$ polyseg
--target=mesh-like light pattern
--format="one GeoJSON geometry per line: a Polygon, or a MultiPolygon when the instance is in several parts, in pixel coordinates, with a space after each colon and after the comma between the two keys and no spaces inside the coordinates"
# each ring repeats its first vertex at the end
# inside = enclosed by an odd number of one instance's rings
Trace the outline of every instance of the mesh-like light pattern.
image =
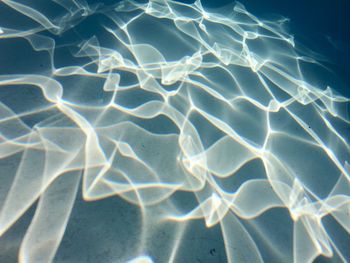
{"type": "Polygon", "coordinates": [[[326,85],[329,72],[306,52],[298,51],[293,38],[284,28],[284,19],[270,21],[260,20],[238,4],[215,10],[206,10],[198,0],[193,4],[184,4],[173,1],[153,0],[146,3],[127,0],[111,5],[89,4],[83,0],[2,0],[1,7],[4,15],[0,19],[0,151],[0,209],[1,257],[6,261],[17,255],[22,262],[140,262],[311,262],[321,255],[337,262],[350,260],[348,247],[350,227],[349,144],[350,136],[349,99],[339,95],[326,85]]]}

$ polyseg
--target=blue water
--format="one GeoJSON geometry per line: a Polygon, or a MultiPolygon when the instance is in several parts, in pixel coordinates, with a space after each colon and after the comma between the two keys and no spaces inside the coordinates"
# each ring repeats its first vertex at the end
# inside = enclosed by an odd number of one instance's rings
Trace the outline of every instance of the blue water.
{"type": "MultiPolygon", "coordinates": [[[[345,95],[350,97],[350,66],[349,68],[350,59],[350,1],[344,0],[337,0],[333,1],[327,0],[296,0],[292,1],[284,0],[239,0],[246,8],[250,12],[260,18],[270,18],[276,16],[281,16],[289,18],[290,33],[294,35],[296,41],[301,43],[314,51],[323,55],[329,60],[326,66],[330,68],[339,78],[337,82],[337,87],[332,87],[345,95]]],[[[220,8],[233,3],[235,0],[202,0],[202,6],[209,8],[220,8]]],[[[114,0],[90,0],[86,2],[93,3],[102,2],[108,5],[117,2],[114,0]]],[[[193,3],[193,0],[182,0],[178,2],[189,3],[193,3]]]]}
{"type": "MultiPolygon", "coordinates": [[[[332,87],[345,95],[350,96],[350,24],[350,1],[344,0],[328,1],[330,0],[297,0],[293,1],[281,0],[266,0],[262,1],[256,0],[242,0],[238,2],[243,4],[247,10],[258,17],[271,17],[278,15],[289,18],[290,33],[294,35],[296,42],[300,42],[312,50],[320,53],[329,59],[328,67],[335,72],[342,82],[342,86],[332,87]]],[[[221,7],[233,2],[229,0],[203,0],[203,5],[209,7],[221,7]]],[[[192,1],[183,1],[187,3],[192,1]]]]}
{"type": "MultiPolygon", "coordinates": [[[[326,60],[321,62],[334,73],[333,89],[350,98],[350,69],[349,65],[350,59],[350,1],[342,0],[329,1],[321,0],[297,0],[293,1],[281,0],[240,0],[249,12],[260,18],[270,18],[281,16],[289,18],[288,27],[290,33],[294,35],[297,45],[304,46],[323,56],[326,60]]],[[[72,217],[72,223],[74,231],[69,228],[64,240],[68,244],[65,248],[68,254],[84,246],[84,244],[76,244],[71,241],[77,228],[87,235],[80,237],[91,251],[98,248],[89,247],[89,239],[93,238],[97,239],[106,237],[118,243],[118,237],[115,233],[123,235],[137,235],[137,233],[123,233],[127,230],[120,228],[122,217],[112,216],[102,218],[101,225],[94,226],[90,232],[83,228],[87,225],[93,225],[99,215],[94,213],[98,206],[114,215],[113,211],[119,210],[120,213],[125,213],[130,218],[136,218],[140,217],[138,210],[127,206],[122,202],[107,199],[102,201],[98,204],[94,203],[83,204],[82,200],[77,200],[77,208],[72,217]],[[113,231],[101,232],[102,225],[109,225],[113,231]]],[[[210,247],[216,245],[214,241],[208,241],[208,255],[203,255],[202,262],[224,262],[224,258],[217,256],[224,252],[222,246],[214,250],[210,247]]],[[[218,8],[233,3],[229,0],[201,0],[204,8],[218,8]]],[[[30,223],[27,219],[32,216],[33,210],[32,208],[18,225],[18,232],[25,231],[20,228],[30,223]]],[[[350,238],[340,228],[338,237],[344,240],[345,248],[350,238]]],[[[220,235],[218,228],[209,230],[207,238],[220,235]]],[[[114,4],[116,0],[89,0],[88,3],[103,2],[107,4],[114,4]]],[[[92,24],[88,29],[87,36],[94,30],[98,31],[98,26],[92,24]]],[[[279,218],[287,218],[283,211],[277,211],[279,218]]],[[[38,67],[46,67],[45,61],[37,61],[38,67]]],[[[57,260],[67,260],[63,251],[57,260]]],[[[329,218],[329,227],[338,227],[329,218]]],[[[10,232],[10,238],[19,243],[16,235],[12,236],[10,232]]],[[[82,258],[73,258],[74,262],[82,262],[82,258]]],[[[125,247],[130,249],[133,244],[124,243],[125,247]]],[[[14,252],[9,258],[15,260],[16,256],[14,252]]],[[[58,67],[60,58],[64,61],[64,56],[57,58],[58,67]]],[[[322,262],[326,260],[319,257],[318,262],[322,262]]],[[[2,257],[0,252],[0,263],[4,262],[2,257]]],[[[1,69],[1,73],[6,73],[6,69],[1,69]]],[[[196,227],[204,229],[204,224],[196,227]]],[[[277,227],[282,222],[276,222],[277,227]]],[[[188,233],[190,239],[193,233],[188,233]]],[[[190,3],[194,1],[180,1],[190,3]]],[[[16,50],[17,55],[21,52],[16,50]]],[[[81,34],[85,34],[82,29],[81,34]]]]}

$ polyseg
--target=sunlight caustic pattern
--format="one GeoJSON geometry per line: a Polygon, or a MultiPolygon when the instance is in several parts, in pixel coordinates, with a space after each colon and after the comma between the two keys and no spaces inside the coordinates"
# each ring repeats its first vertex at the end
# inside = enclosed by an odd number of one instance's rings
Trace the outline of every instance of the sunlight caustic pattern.
{"type": "Polygon", "coordinates": [[[316,55],[298,46],[286,29],[284,18],[269,20],[258,19],[239,4],[211,10],[203,7],[200,1],[189,4],[160,0],[90,4],[84,0],[3,0],[0,4],[0,163],[1,170],[0,203],[0,253],[2,259],[15,257],[21,262],[254,262],[311,262],[320,257],[338,262],[350,260],[348,248],[350,225],[350,148],[349,100],[336,92],[326,80],[333,75],[319,63],[316,55]],[[87,205],[94,206],[88,215],[82,212],[87,205]]]}

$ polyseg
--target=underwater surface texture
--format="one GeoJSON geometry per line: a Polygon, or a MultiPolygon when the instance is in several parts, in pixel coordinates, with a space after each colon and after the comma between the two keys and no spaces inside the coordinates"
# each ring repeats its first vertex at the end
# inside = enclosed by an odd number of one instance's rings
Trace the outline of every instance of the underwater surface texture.
{"type": "Polygon", "coordinates": [[[328,7],[321,1],[297,1],[282,5],[280,1],[219,1],[125,0],[121,1],[57,0],[1,0],[0,5],[0,262],[47,263],[108,262],[278,262],[350,262],[350,82],[348,28],[342,21],[347,6],[328,7]],[[321,15],[338,14],[338,25],[335,19],[315,20],[321,15]],[[302,9],[313,13],[303,22],[302,9]],[[319,5],[325,9],[313,9],[313,5],[319,5]]]}

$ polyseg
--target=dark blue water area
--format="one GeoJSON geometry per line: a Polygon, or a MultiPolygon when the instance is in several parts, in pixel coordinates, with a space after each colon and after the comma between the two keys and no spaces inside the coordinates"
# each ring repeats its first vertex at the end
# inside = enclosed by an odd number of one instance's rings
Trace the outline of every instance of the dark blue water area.
{"type": "Polygon", "coordinates": [[[291,33],[295,35],[296,42],[300,41],[312,50],[321,54],[328,58],[329,62],[325,64],[338,76],[340,81],[338,86],[332,87],[348,97],[350,97],[350,69],[349,65],[350,59],[350,2],[345,0],[333,1],[318,1],[314,0],[306,1],[277,1],[273,0],[267,1],[263,1],[265,5],[258,1],[246,0],[244,2],[247,8],[250,9],[258,15],[261,13],[275,12],[290,18],[291,33]]]}
{"type": "MultiPolygon", "coordinates": [[[[276,16],[282,16],[291,20],[288,23],[289,31],[295,38],[296,43],[302,44],[311,50],[324,56],[328,61],[321,62],[335,73],[338,78],[337,86],[333,87],[345,96],[350,97],[350,69],[349,65],[350,59],[350,1],[346,0],[337,0],[333,1],[325,0],[296,0],[292,1],[282,0],[266,0],[262,1],[254,0],[240,0],[239,2],[245,6],[248,11],[259,18],[273,18],[276,16]]],[[[232,0],[202,0],[203,6],[211,8],[221,7],[231,4],[232,0]]]]}

